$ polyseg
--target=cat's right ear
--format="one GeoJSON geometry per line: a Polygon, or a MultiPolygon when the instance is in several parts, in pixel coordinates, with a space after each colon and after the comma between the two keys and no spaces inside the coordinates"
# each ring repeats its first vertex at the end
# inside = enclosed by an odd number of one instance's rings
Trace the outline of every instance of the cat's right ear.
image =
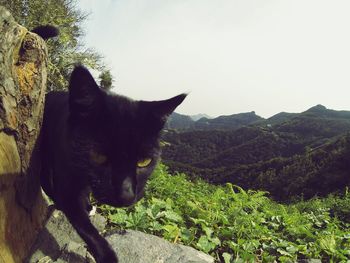
{"type": "Polygon", "coordinates": [[[88,70],[80,65],[75,67],[71,75],[69,85],[69,102],[70,114],[75,117],[85,118],[98,111],[98,107],[100,106],[101,102],[102,92],[98,86],[94,79],[88,70]]]}

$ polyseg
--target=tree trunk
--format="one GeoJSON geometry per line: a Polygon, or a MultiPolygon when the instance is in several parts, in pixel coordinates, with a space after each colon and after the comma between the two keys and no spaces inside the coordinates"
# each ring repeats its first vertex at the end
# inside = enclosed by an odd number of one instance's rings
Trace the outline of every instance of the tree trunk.
{"type": "Polygon", "coordinates": [[[47,51],[45,43],[40,37],[17,24],[7,10],[0,6],[0,263],[22,262],[26,256],[33,242],[45,219],[47,206],[41,194],[39,180],[40,159],[38,157],[36,144],[41,126],[46,86],[47,72],[47,51]]]}

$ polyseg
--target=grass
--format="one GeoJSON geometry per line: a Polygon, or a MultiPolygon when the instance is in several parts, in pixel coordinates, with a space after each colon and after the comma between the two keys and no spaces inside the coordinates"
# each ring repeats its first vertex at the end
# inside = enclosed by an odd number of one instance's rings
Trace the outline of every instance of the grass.
{"type": "Polygon", "coordinates": [[[99,210],[108,220],[108,228],[134,229],[162,237],[172,242],[191,246],[213,256],[219,262],[290,262],[313,258],[328,262],[345,262],[350,259],[350,195],[347,191],[341,196],[330,196],[326,198],[300,202],[289,205],[280,204],[271,200],[266,192],[248,190],[246,191],[238,186],[227,184],[223,186],[214,186],[199,180],[192,182],[183,174],[170,175],[164,165],[159,165],[149,181],[147,186],[145,198],[132,207],[124,209],[103,205],[99,206],[99,210]]]}

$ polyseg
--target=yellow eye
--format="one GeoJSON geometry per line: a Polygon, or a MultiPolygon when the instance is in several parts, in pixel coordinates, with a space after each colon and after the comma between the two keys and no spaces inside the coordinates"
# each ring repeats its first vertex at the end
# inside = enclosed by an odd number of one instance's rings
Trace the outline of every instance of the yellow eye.
{"type": "Polygon", "coordinates": [[[137,162],[137,166],[140,168],[143,168],[148,166],[152,161],[152,159],[150,158],[144,158],[146,159],[142,159],[137,162]]]}
{"type": "Polygon", "coordinates": [[[92,161],[97,164],[100,165],[104,164],[107,160],[107,159],[106,155],[101,154],[96,152],[92,150],[91,152],[90,150],[90,157],[91,161],[92,161]]]}

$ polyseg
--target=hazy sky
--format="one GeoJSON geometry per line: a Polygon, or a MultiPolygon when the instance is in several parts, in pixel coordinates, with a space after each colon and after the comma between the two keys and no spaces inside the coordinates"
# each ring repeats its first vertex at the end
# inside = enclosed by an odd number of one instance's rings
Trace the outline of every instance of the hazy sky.
{"type": "Polygon", "coordinates": [[[167,98],[183,92],[190,92],[189,96],[176,112],[186,114],[206,113],[213,116],[252,111],[263,117],[268,117],[281,111],[300,112],[317,104],[322,104],[328,108],[350,110],[350,0],[328,0],[98,0],[79,0],[79,6],[82,10],[92,12],[85,26],[86,32],[85,45],[94,48],[103,55],[115,78],[115,92],[134,98],[150,100],[167,98]]]}

